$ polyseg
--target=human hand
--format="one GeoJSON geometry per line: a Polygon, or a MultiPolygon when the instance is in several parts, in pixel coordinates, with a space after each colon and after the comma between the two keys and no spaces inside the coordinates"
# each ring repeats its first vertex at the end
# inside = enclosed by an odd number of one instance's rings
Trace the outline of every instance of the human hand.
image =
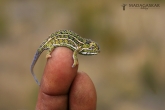
{"type": "Polygon", "coordinates": [[[72,68],[73,60],[72,58],[73,52],[69,49],[65,47],[59,47],[61,48],[56,48],[51,54],[52,57],[48,59],[48,60],[45,67],[43,76],[42,78],[38,96],[38,98],[36,106],[36,110],[96,110],[96,91],[92,81],[91,80],[87,74],[83,72],[77,72],[78,68],[78,66],[72,68]]]}

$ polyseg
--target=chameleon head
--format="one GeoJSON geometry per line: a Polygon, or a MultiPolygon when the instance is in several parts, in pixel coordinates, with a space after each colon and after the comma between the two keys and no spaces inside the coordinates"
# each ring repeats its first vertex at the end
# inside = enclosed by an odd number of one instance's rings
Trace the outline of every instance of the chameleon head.
{"type": "Polygon", "coordinates": [[[91,39],[87,39],[86,42],[86,44],[85,42],[81,48],[80,52],[78,53],[85,55],[97,55],[100,51],[99,45],[95,42],[90,40],[91,39]]]}

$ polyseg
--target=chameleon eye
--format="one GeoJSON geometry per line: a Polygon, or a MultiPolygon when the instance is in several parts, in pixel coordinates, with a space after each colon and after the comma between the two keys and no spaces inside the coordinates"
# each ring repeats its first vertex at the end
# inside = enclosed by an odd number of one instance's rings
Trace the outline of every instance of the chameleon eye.
{"type": "Polygon", "coordinates": [[[90,44],[90,48],[88,49],[94,49],[96,47],[92,44],[90,44]]]}

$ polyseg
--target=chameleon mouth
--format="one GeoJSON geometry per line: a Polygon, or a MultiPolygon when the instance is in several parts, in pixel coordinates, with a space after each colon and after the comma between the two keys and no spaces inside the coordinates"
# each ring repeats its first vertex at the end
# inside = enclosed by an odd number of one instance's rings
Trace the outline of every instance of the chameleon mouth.
{"type": "Polygon", "coordinates": [[[91,53],[91,55],[97,55],[97,53],[91,53]]]}
{"type": "Polygon", "coordinates": [[[86,52],[82,52],[82,54],[87,55],[97,55],[97,53],[86,52]]]}

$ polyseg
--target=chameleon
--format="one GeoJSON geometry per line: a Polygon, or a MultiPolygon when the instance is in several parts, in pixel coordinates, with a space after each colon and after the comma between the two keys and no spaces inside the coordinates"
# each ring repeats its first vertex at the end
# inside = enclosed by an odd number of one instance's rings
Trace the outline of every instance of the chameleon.
{"type": "Polygon", "coordinates": [[[46,40],[41,43],[34,56],[31,66],[31,72],[34,79],[38,85],[40,85],[39,81],[38,81],[36,76],[35,75],[33,70],[36,63],[38,59],[44,50],[48,50],[46,57],[46,58],[50,58],[51,56],[51,52],[57,47],[66,47],[72,50],[73,52],[73,59],[74,63],[73,63],[72,67],[74,67],[79,64],[77,54],[86,55],[98,55],[96,54],[100,53],[100,49],[99,45],[95,42],[89,39],[83,38],[74,32],[69,30],[60,30],[53,33],[46,39],[46,40]]]}

